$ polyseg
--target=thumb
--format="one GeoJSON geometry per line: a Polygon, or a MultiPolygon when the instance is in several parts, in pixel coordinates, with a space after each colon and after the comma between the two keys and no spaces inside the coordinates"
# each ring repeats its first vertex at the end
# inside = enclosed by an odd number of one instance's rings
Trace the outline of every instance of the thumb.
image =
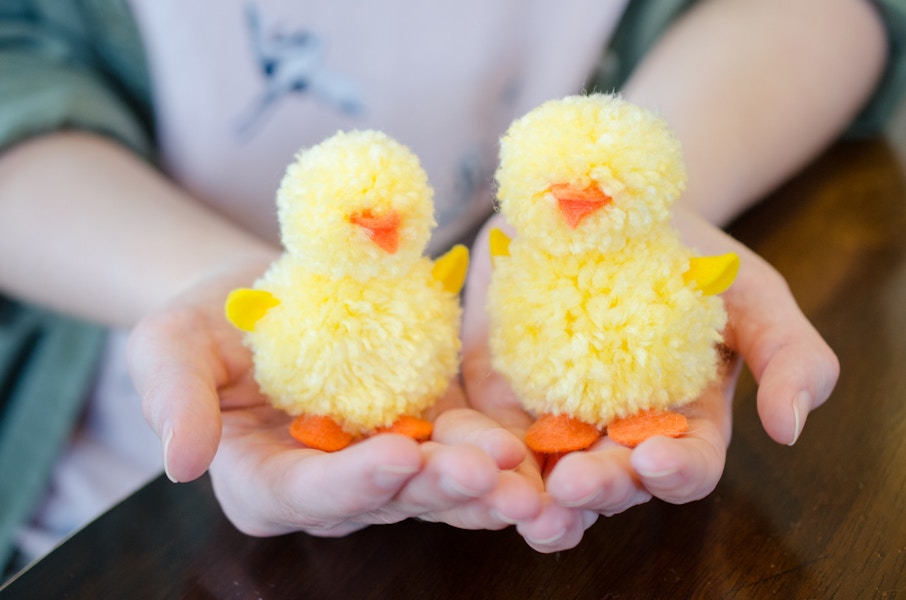
{"type": "Polygon", "coordinates": [[[759,415],[766,431],[775,441],[792,445],[799,438],[809,412],[824,403],[831,393],[839,376],[839,363],[836,355],[799,309],[789,289],[779,273],[763,265],[753,277],[741,272],[742,283],[739,288],[728,292],[731,321],[734,325],[731,344],[735,346],[746,361],[759,385],[757,401],[759,415]]]}
{"type": "Polygon", "coordinates": [[[216,345],[199,325],[198,316],[188,311],[171,311],[149,317],[139,323],[130,337],[128,353],[129,368],[134,384],[140,395],[145,418],[161,440],[165,472],[173,482],[190,481],[202,475],[210,465],[218,448],[221,432],[221,420],[218,391],[218,381],[225,378],[225,371],[213,349],[216,345]]]}

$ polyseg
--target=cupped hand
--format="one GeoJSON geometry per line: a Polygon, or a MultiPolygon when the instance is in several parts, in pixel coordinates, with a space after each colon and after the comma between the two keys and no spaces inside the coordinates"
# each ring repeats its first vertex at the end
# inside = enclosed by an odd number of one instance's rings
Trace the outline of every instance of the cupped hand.
{"type": "MultiPolygon", "coordinates": [[[[698,400],[683,408],[691,424],[688,433],[677,439],[654,437],[631,449],[613,442],[605,436],[586,451],[574,452],[558,459],[536,456],[523,464],[519,471],[532,485],[544,487],[543,508],[537,517],[518,523],[518,529],[530,546],[545,553],[572,548],[580,542],[584,532],[600,515],[611,516],[655,497],[676,504],[698,500],[713,491],[722,474],[732,429],[732,399],[743,358],[759,383],[758,410],[764,429],[777,443],[793,444],[799,437],[809,412],[824,403],[834,387],[840,369],[835,355],[803,315],[780,274],[750,250],[695,214],[679,209],[674,220],[685,242],[703,256],[734,251],[742,258],[739,277],[723,297],[729,318],[725,338],[726,351],[721,380],[707,389],[698,400]]],[[[488,345],[488,323],[485,308],[487,287],[492,273],[486,233],[491,226],[505,226],[497,216],[477,240],[466,298],[463,332],[463,373],[468,402],[521,438],[534,418],[525,413],[506,380],[492,369],[488,345]]]]}
{"type": "Polygon", "coordinates": [[[141,396],[146,419],[161,438],[167,475],[174,481],[191,481],[209,468],[216,495],[226,515],[240,530],[253,535],[273,535],[300,530],[319,535],[342,535],[372,524],[394,522],[413,517],[469,528],[497,529],[533,517],[541,510],[538,489],[511,470],[524,461],[522,442],[487,417],[466,407],[459,382],[454,382],[438,406],[433,441],[421,444],[394,434],[379,434],[333,454],[303,447],[288,434],[289,417],[269,405],[253,380],[251,354],[242,344],[242,336],[223,316],[223,302],[230,290],[248,285],[267,265],[259,263],[225,269],[210,275],[140,322],[130,338],[129,363],[134,382],[141,396]]]}

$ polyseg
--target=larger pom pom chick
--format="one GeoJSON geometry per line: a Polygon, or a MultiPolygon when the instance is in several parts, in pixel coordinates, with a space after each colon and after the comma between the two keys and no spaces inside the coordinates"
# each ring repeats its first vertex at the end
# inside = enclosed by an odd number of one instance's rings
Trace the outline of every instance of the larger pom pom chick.
{"type": "Polygon", "coordinates": [[[278,191],[277,202],[284,253],[252,288],[233,291],[226,302],[227,319],[246,332],[246,344],[253,351],[255,379],[273,405],[295,417],[289,428],[293,436],[308,447],[335,452],[363,436],[391,430],[421,440],[431,436],[432,424],[421,417],[443,394],[458,371],[460,307],[458,297],[468,264],[468,251],[459,245],[435,262],[422,255],[434,224],[431,188],[417,158],[410,150],[378,131],[358,131],[338,134],[301,153],[288,169],[278,191]]]}
{"type": "Polygon", "coordinates": [[[683,190],[686,176],[679,143],[661,118],[616,96],[596,94],[547,102],[513,123],[502,139],[497,177],[499,209],[517,233],[511,240],[498,229],[490,233],[494,271],[489,289],[490,341],[494,367],[506,376],[525,407],[538,418],[525,435],[527,444],[533,451],[551,454],[583,449],[595,442],[604,430],[616,441],[633,446],[654,435],[679,436],[688,429],[686,418],[673,409],[692,401],[718,376],[719,346],[727,317],[719,294],[731,284],[738,268],[738,256],[696,257],[680,241],[670,222],[670,206],[683,190]]]}

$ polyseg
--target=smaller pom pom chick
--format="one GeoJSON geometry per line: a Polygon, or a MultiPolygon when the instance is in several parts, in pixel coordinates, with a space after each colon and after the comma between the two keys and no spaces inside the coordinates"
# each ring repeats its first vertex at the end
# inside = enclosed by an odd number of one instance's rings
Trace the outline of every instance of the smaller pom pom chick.
{"type": "Polygon", "coordinates": [[[727,317],[719,294],[731,284],[738,268],[738,256],[696,257],[680,241],[670,222],[670,206],[683,190],[686,176],[679,143],[662,119],[614,95],[595,94],[547,102],[514,122],[502,139],[497,179],[499,209],[517,233],[512,240],[499,230],[491,231],[493,272],[487,304],[491,320],[490,343],[494,367],[507,377],[524,406],[538,417],[526,434],[526,443],[535,452],[552,454],[584,449],[596,441],[604,429],[611,438],[631,447],[654,435],[681,436],[689,427],[683,414],[670,410],[694,400],[718,376],[720,343],[727,317]]]}
{"type": "Polygon", "coordinates": [[[295,417],[290,426],[290,434],[307,446],[326,451],[337,451],[361,437],[388,430],[422,440],[431,436],[432,423],[421,418],[446,390],[458,371],[460,306],[458,296],[468,266],[468,251],[459,245],[435,262],[422,255],[434,225],[432,191],[416,156],[407,148],[379,131],[341,132],[300,154],[287,171],[278,190],[277,203],[284,253],[250,289],[234,290],[226,300],[226,318],[246,333],[245,343],[253,351],[255,379],[272,404],[295,417]]]}

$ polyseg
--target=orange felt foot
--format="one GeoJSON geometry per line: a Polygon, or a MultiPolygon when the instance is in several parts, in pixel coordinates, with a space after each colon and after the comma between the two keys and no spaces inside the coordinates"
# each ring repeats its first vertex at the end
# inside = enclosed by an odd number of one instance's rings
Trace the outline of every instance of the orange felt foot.
{"type": "Polygon", "coordinates": [[[329,417],[301,415],[295,418],[290,425],[290,433],[297,440],[309,447],[328,452],[338,451],[350,445],[355,437],[347,432],[335,421],[329,417]]]}
{"type": "Polygon", "coordinates": [[[430,439],[433,432],[433,424],[429,421],[409,416],[402,416],[394,423],[389,427],[379,429],[378,433],[394,433],[406,436],[420,442],[430,439]]]}
{"type": "Polygon", "coordinates": [[[607,426],[607,434],[614,441],[632,448],[651,437],[659,435],[673,437],[679,437],[688,430],[688,423],[686,417],[679,413],[668,411],[663,412],[651,411],[644,411],[613,422],[607,426]]]}
{"type": "Polygon", "coordinates": [[[527,446],[533,451],[545,454],[555,454],[585,449],[594,443],[601,435],[600,431],[592,425],[575,418],[565,415],[543,414],[527,431],[525,439],[527,446]]]}

